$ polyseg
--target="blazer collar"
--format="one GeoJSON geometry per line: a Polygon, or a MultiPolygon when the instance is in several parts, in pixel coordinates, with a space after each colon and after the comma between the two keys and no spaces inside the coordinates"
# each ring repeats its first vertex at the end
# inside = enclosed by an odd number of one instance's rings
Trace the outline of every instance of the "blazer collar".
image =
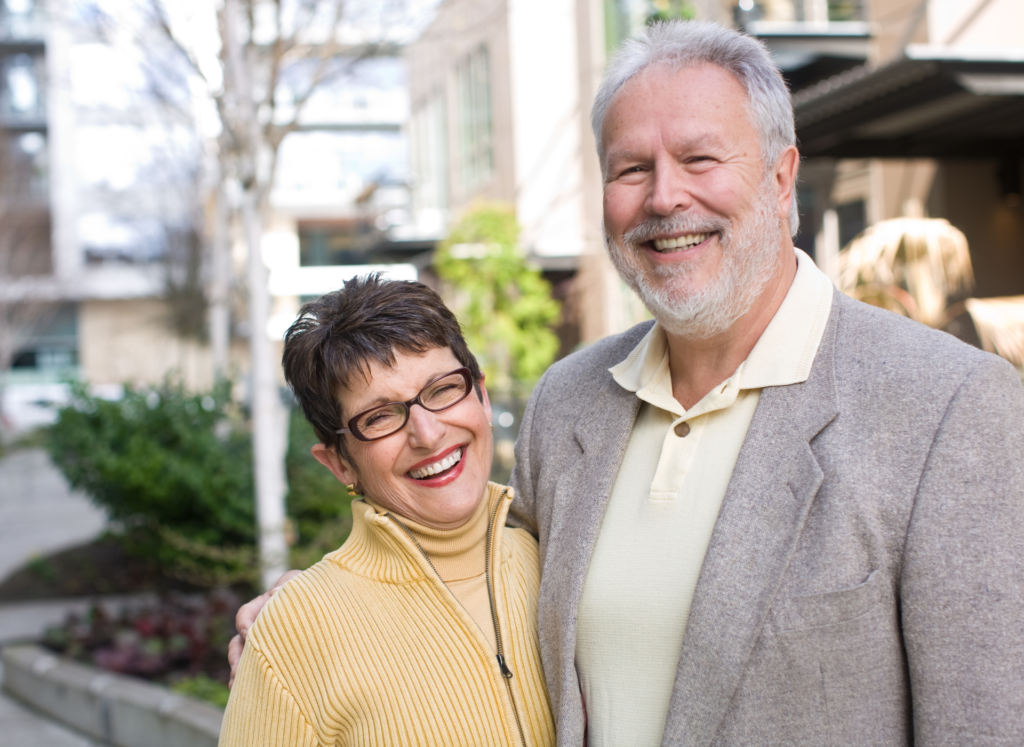
{"type": "Polygon", "coordinates": [[[680,658],[663,744],[708,745],[713,739],[742,676],[773,599],[800,536],[808,510],[824,477],[812,448],[812,439],[839,414],[835,372],[835,338],[843,301],[836,290],[826,327],[809,378],[801,384],[764,388],[726,492],[697,583],[680,658]]]}

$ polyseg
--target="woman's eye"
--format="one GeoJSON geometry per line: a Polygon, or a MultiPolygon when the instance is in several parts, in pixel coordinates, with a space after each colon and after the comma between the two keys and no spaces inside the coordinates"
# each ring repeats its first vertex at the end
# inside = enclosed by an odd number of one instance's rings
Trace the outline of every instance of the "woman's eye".
{"type": "Polygon", "coordinates": [[[363,427],[371,427],[380,423],[390,417],[390,414],[386,412],[371,413],[364,421],[363,427]]]}
{"type": "Polygon", "coordinates": [[[430,390],[422,399],[431,404],[443,403],[448,401],[457,397],[461,390],[459,384],[443,384],[430,390]]]}

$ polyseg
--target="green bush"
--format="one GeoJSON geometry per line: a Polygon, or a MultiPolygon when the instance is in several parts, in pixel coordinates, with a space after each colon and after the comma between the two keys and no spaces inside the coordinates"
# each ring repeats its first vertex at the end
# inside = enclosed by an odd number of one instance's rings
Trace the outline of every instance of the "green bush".
{"type": "Polygon", "coordinates": [[[73,385],[70,404],[59,410],[57,421],[50,429],[48,443],[51,456],[74,488],[81,489],[123,526],[135,552],[153,555],[176,575],[190,582],[211,585],[251,580],[255,534],[251,442],[243,422],[231,403],[229,385],[223,385],[211,393],[187,394],[181,385],[169,381],[157,388],[127,388],[121,400],[110,401],[91,395],[83,384],[73,385]]]}
{"type": "Polygon", "coordinates": [[[484,369],[487,387],[495,392],[513,392],[518,383],[526,382],[528,388],[551,364],[558,350],[558,339],[552,329],[561,315],[560,304],[551,297],[551,288],[538,269],[529,265],[518,243],[519,227],[512,208],[506,205],[481,203],[467,211],[435,253],[434,266],[449,289],[450,305],[463,327],[466,341],[484,369]]]}
{"type": "MultiPolygon", "coordinates": [[[[128,551],[156,558],[174,576],[194,584],[209,587],[257,581],[256,536],[251,438],[246,421],[231,399],[227,383],[210,393],[188,394],[179,384],[168,382],[157,388],[127,388],[121,401],[111,401],[91,395],[81,383],[73,386],[71,402],[59,411],[56,424],[49,429],[48,446],[52,459],[74,487],[83,490],[116,521],[126,527],[121,539],[128,551]]],[[[319,441],[299,410],[291,412],[286,464],[289,489],[286,502],[292,533],[292,567],[308,567],[346,540],[351,527],[351,499],[343,485],[311,456],[310,448],[319,441]]]]}
{"type": "Polygon", "coordinates": [[[289,488],[287,499],[287,511],[292,523],[294,538],[291,561],[292,567],[305,568],[320,560],[323,555],[338,548],[347,537],[351,528],[351,498],[345,487],[311,455],[310,450],[319,440],[300,410],[296,408],[290,414],[289,443],[286,463],[289,488]]]}
{"type": "Polygon", "coordinates": [[[171,685],[171,690],[182,695],[204,701],[221,708],[226,707],[230,694],[230,690],[225,684],[213,679],[204,673],[185,677],[171,685]]]}

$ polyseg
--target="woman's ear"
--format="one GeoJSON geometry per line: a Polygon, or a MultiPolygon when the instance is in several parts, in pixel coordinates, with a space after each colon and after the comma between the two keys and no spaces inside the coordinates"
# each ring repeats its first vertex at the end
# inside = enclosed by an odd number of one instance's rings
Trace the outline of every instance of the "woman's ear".
{"type": "Polygon", "coordinates": [[[485,377],[482,372],[478,385],[480,390],[481,400],[483,406],[489,423],[491,423],[493,419],[492,413],[492,409],[484,382],[485,377]]]}
{"type": "Polygon", "coordinates": [[[354,468],[333,449],[321,443],[314,445],[311,449],[312,456],[325,467],[343,484],[354,484],[358,482],[358,476],[354,468]]]}

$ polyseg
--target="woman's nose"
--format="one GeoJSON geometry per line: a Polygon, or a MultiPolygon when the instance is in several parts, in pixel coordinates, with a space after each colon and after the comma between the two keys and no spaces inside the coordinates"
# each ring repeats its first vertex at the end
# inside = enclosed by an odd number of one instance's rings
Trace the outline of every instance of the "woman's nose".
{"type": "Polygon", "coordinates": [[[445,432],[444,424],[437,413],[431,412],[417,403],[410,407],[409,419],[406,427],[409,432],[410,443],[414,446],[432,448],[445,432]]]}

